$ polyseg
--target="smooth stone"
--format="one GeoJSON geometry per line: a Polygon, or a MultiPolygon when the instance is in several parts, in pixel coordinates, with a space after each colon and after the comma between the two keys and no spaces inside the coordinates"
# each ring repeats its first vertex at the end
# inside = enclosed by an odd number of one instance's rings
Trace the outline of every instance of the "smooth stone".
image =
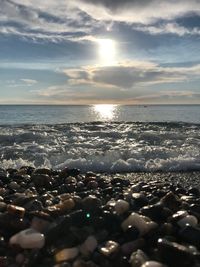
{"type": "Polygon", "coordinates": [[[185,202],[193,204],[193,203],[196,199],[196,197],[195,196],[187,195],[183,195],[185,196],[181,196],[180,200],[181,198],[181,201],[185,201],[185,202]]]}
{"type": "Polygon", "coordinates": [[[130,263],[131,267],[142,267],[140,266],[148,260],[148,259],[147,255],[141,250],[139,248],[138,250],[133,252],[130,257],[130,263]]]}
{"type": "Polygon", "coordinates": [[[67,193],[63,193],[65,194],[62,194],[59,196],[60,200],[64,201],[69,199],[70,197],[71,199],[71,194],[67,193]]]}
{"type": "Polygon", "coordinates": [[[7,204],[6,203],[1,201],[0,204],[0,212],[4,212],[7,208],[7,204]]]}
{"type": "Polygon", "coordinates": [[[190,188],[188,191],[189,194],[192,194],[196,196],[200,196],[200,192],[198,188],[190,188]]]}
{"type": "Polygon", "coordinates": [[[61,250],[54,255],[56,263],[62,262],[63,261],[67,261],[75,258],[79,253],[79,249],[77,247],[74,247],[70,248],[66,248],[61,250]]]}
{"type": "Polygon", "coordinates": [[[35,217],[34,216],[31,222],[31,228],[36,230],[37,231],[41,233],[45,232],[45,231],[48,227],[50,223],[50,222],[41,218],[35,217]]]}
{"type": "Polygon", "coordinates": [[[11,183],[10,181],[9,187],[12,189],[16,190],[20,188],[20,186],[17,182],[13,181],[11,183]]]}
{"type": "Polygon", "coordinates": [[[39,168],[35,170],[34,169],[34,174],[45,174],[49,176],[51,175],[51,170],[46,168],[39,168]]]}
{"type": "Polygon", "coordinates": [[[39,249],[43,247],[45,243],[45,240],[44,235],[33,229],[29,228],[29,229],[24,230],[16,234],[10,238],[9,243],[12,245],[18,244],[21,248],[28,249],[39,248],[39,249]]]}
{"type": "Polygon", "coordinates": [[[106,242],[105,246],[100,248],[99,250],[102,255],[103,253],[103,255],[108,257],[109,256],[112,254],[114,254],[118,252],[120,247],[118,243],[114,241],[110,240],[106,242]]]}
{"type": "Polygon", "coordinates": [[[31,175],[31,178],[36,187],[40,187],[40,188],[44,187],[45,188],[49,186],[50,186],[51,179],[49,175],[45,174],[44,174],[35,173],[31,175]]]}
{"type": "Polygon", "coordinates": [[[199,249],[200,247],[200,228],[198,227],[194,227],[190,225],[186,225],[186,227],[184,227],[184,228],[180,230],[179,234],[182,239],[198,247],[199,249]]]}
{"type": "Polygon", "coordinates": [[[111,180],[111,184],[115,186],[118,184],[121,185],[123,185],[123,179],[119,178],[114,178],[111,180]]]}
{"type": "Polygon", "coordinates": [[[70,176],[66,178],[65,181],[66,184],[76,184],[77,182],[76,178],[71,176],[70,176]]]}
{"type": "Polygon", "coordinates": [[[198,221],[196,217],[192,215],[188,215],[178,221],[177,224],[181,227],[183,228],[184,227],[188,224],[188,225],[192,226],[196,226],[198,223],[198,221]]]}
{"type": "Polygon", "coordinates": [[[65,178],[69,176],[75,177],[79,175],[80,174],[80,170],[75,168],[69,169],[70,168],[65,168],[59,173],[59,177],[61,178],[65,178]]]}
{"type": "Polygon", "coordinates": [[[74,262],[72,266],[73,267],[99,267],[99,265],[96,265],[94,262],[90,261],[86,261],[79,259],[78,259],[75,261],[74,262]]]}
{"type": "Polygon", "coordinates": [[[154,205],[145,206],[140,210],[143,215],[147,216],[153,220],[161,220],[162,218],[162,214],[161,214],[163,210],[163,205],[159,203],[154,205]]]}
{"type": "Polygon", "coordinates": [[[189,213],[185,210],[180,210],[176,212],[176,213],[172,215],[172,219],[173,221],[177,221],[187,216],[188,214],[189,213]]]}
{"type": "Polygon", "coordinates": [[[104,210],[102,214],[102,215],[104,222],[104,227],[109,233],[118,232],[121,230],[121,221],[120,217],[116,214],[106,210],[104,210]]]}
{"type": "Polygon", "coordinates": [[[46,212],[51,214],[54,215],[61,215],[69,212],[75,207],[75,203],[73,199],[71,198],[70,198],[66,200],[62,202],[61,202],[58,204],[52,206],[48,206],[46,209],[46,212]]]}
{"type": "Polygon", "coordinates": [[[129,242],[125,243],[121,246],[122,253],[125,255],[129,256],[132,252],[138,250],[136,249],[141,249],[145,244],[145,240],[143,238],[139,238],[139,239],[129,242]]]}
{"type": "Polygon", "coordinates": [[[127,242],[128,241],[132,241],[138,239],[138,238],[140,234],[140,232],[136,227],[129,225],[127,230],[125,231],[124,235],[123,235],[127,242]]]}
{"type": "Polygon", "coordinates": [[[129,203],[127,201],[120,199],[116,201],[114,208],[117,214],[120,215],[128,211],[129,209],[129,203]]]}
{"type": "Polygon", "coordinates": [[[26,210],[31,212],[34,211],[39,211],[43,209],[43,205],[42,202],[36,199],[32,199],[34,200],[29,201],[23,206],[26,210]]]}
{"type": "Polygon", "coordinates": [[[86,197],[82,200],[83,209],[90,212],[94,212],[98,210],[100,208],[101,204],[102,204],[100,198],[99,200],[96,196],[90,195],[86,197]]]}
{"type": "Polygon", "coordinates": [[[21,253],[19,253],[18,255],[17,253],[15,260],[17,264],[21,266],[21,264],[22,266],[25,260],[25,256],[21,253]]]}
{"type": "Polygon", "coordinates": [[[98,183],[95,181],[89,181],[87,184],[87,188],[90,189],[97,189],[98,187],[98,183]]]}
{"type": "Polygon", "coordinates": [[[138,207],[136,208],[140,208],[144,206],[148,205],[148,200],[144,194],[140,193],[133,193],[132,196],[132,200],[131,198],[132,205],[138,207]]]}
{"type": "Polygon", "coordinates": [[[22,218],[23,218],[25,213],[25,209],[21,207],[13,205],[7,205],[7,209],[8,213],[17,217],[22,218]]]}
{"type": "Polygon", "coordinates": [[[129,217],[125,219],[121,225],[122,228],[125,232],[131,224],[131,226],[135,226],[139,231],[141,236],[142,235],[143,235],[150,231],[152,229],[156,228],[157,226],[157,224],[149,219],[149,218],[138,214],[133,212],[129,217]]]}
{"type": "Polygon", "coordinates": [[[167,267],[167,266],[159,262],[155,261],[148,261],[144,263],[144,265],[143,263],[141,267],[167,267]]]}
{"type": "Polygon", "coordinates": [[[93,236],[89,236],[80,247],[80,251],[83,255],[87,255],[91,253],[97,248],[98,244],[98,243],[95,237],[93,236]]]}
{"type": "Polygon", "coordinates": [[[168,208],[173,211],[177,211],[179,208],[181,204],[181,200],[172,192],[171,191],[169,192],[161,199],[161,203],[162,203],[168,208]]]}
{"type": "Polygon", "coordinates": [[[139,184],[135,184],[130,187],[130,189],[132,192],[133,193],[139,193],[141,189],[141,184],[137,183],[139,184]]]}
{"type": "Polygon", "coordinates": [[[195,259],[193,254],[187,247],[175,242],[171,242],[165,239],[159,239],[158,242],[158,252],[162,261],[168,265],[171,266],[179,266],[183,267],[190,266],[194,266],[195,259]]]}

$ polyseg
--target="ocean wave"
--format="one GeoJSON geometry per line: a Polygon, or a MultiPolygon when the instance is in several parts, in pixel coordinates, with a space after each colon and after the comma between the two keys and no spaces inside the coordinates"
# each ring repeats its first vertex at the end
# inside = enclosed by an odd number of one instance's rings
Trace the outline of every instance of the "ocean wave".
{"type": "Polygon", "coordinates": [[[0,167],[5,168],[18,168],[24,165],[30,165],[36,167],[45,167],[59,169],[67,166],[71,168],[75,167],[81,169],[81,171],[111,172],[158,171],[183,171],[200,170],[200,125],[187,123],[169,123],[113,122],[93,122],[89,123],[74,123],[51,125],[30,125],[0,126],[0,167]]]}

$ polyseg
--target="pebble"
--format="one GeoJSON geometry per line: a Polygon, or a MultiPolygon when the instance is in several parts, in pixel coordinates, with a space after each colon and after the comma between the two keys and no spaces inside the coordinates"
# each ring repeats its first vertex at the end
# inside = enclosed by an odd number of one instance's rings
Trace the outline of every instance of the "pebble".
{"type": "Polygon", "coordinates": [[[142,235],[143,235],[150,231],[152,229],[157,227],[157,224],[149,219],[148,217],[140,215],[137,213],[133,212],[128,218],[123,221],[122,225],[121,225],[123,230],[126,231],[130,225],[133,226],[135,226],[139,231],[141,236],[142,235]]]}
{"type": "Polygon", "coordinates": [[[120,247],[118,243],[114,241],[110,240],[106,242],[105,246],[100,248],[99,250],[102,254],[106,256],[111,256],[109,255],[114,254],[118,252],[120,247]]]}
{"type": "Polygon", "coordinates": [[[196,226],[198,223],[198,221],[196,217],[192,215],[188,215],[178,221],[177,224],[181,227],[183,228],[184,227],[187,225],[196,226]]]}
{"type": "Polygon", "coordinates": [[[139,248],[138,250],[133,252],[130,257],[130,261],[131,267],[141,267],[141,265],[145,263],[148,259],[147,255],[141,250],[139,248]]]}
{"type": "Polygon", "coordinates": [[[198,227],[194,227],[190,225],[186,225],[183,229],[180,230],[179,234],[183,240],[192,244],[193,244],[199,248],[200,248],[200,228],[198,227]]]}
{"type": "Polygon", "coordinates": [[[117,214],[121,215],[122,214],[128,211],[129,209],[129,203],[127,201],[120,199],[115,203],[115,204],[114,208],[117,214]]]}
{"type": "Polygon", "coordinates": [[[161,260],[163,260],[167,265],[174,266],[180,266],[184,267],[189,266],[194,266],[195,258],[194,254],[191,252],[189,248],[185,246],[175,242],[171,242],[165,239],[159,239],[158,242],[158,251],[160,255],[161,260]]]}
{"type": "Polygon", "coordinates": [[[0,200],[0,266],[4,267],[33,267],[37,266],[48,267],[160,267],[166,266],[171,267],[198,267],[200,263],[200,207],[199,190],[194,188],[186,189],[181,185],[170,184],[166,173],[166,181],[160,181],[157,173],[158,181],[154,180],[150,173],[148,182],[137,179],[131,181],[123,179],[123,174],[108,175],[91,173],[81,174],[80,170],[67,168],[63,170],[53,170],[45,168],[36,169],[25,166],[20,169],[0,170],[0,200]]]}
{"type": "Polygon", "coordinates": [[[40,233],[35,230],[30,228],[31,229],[27,229],[20,232],[11,237],[9,243],[12,245],[19,245],[21,248],[26,249],[33,249],[37,248],[39,249],[43,247],[45,243],[45,239],[43,234],[40,233]]]}
{"type": "Polygon", "coordinates": [[[98,243],[95,237],[93,236],[89,236],[80,247],[80,251],[82,254],[87,255],[91,253],[97,248],[98,244],[98,243]]]}
{"type": "Polygon", "coordinates": [[[77,247],[74,247],[70,248],[66,248],[61,250],[56,253],[54,257],[55,257],[55,259],[56,263],[57,263],[70,260],[75,258],[79,253],[79,249],[77,247]]]}
{"type": "Polygon", "coordinates": [[[155,261],[147,261],[143,264],[142,265],[141,267],[165,267],[167,266],[162,264],[162,263],[155,261]]]}

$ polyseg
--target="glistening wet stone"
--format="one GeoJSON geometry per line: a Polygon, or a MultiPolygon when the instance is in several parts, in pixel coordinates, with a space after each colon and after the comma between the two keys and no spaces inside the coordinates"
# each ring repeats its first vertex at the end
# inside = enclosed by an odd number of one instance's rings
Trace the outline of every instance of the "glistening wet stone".
{"type": "Polygon", "coordinates": [[[172,267],[179,266],[188,267],[200,265],[200,225],[200,208],[199,190],[194,187],[187,189],[180,184],[176,185],[171,183],[167,178],[160,181],[158,175],[156,180],[149,174],[149,181],[134,178],[127,180],[121,175],[116,174],[111,176],[89,172],[81,175],[80,170],[67,168],[60,170],[52,170],[45,168],[36,169],[25,166],[19,169],[0,170],[0,266],[47,267],[59,267],[63,266],[72,267],[155,267],[172,267]]]}

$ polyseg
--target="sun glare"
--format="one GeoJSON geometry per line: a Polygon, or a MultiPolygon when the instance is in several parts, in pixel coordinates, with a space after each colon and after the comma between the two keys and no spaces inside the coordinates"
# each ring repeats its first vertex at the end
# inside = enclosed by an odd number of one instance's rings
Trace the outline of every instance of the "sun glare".
{"type": "Polygon", "coordinates": [[[113,65],[115,61],[116,45],[114,41],[110,39],[98,39],[99,50],[99,54],[101,65],[107,65],[105,66],[112,65],[113,65]]]}
{"type": "Polygon", "coordinates": [[[114,115],[117,105],[111,104],[98,104],[93,106],[94,111],[96,112],[99,117],[99,118],[104,119],[108,119],[108,120],[113,118],[114,116],[114,115]]]}

